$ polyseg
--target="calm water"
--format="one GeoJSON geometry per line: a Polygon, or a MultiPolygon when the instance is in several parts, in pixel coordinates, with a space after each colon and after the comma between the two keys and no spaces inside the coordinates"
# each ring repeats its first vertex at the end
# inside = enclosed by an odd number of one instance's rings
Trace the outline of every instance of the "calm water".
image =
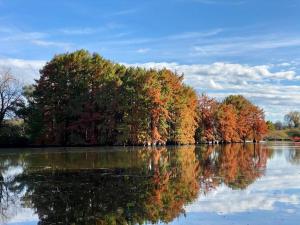
{"type": "Polygon", "coordinates": [[[259,145],[247,144],[249,145],[205,146],[199,147],[189,146],[165,148],[66,148],[21,150],[1,149],[0,154],[0,224],[116,224],[195,224],[212,225],[216,224],[233,225],[261,225],[300,224],[300,145],[289,143],[269,143],[259,145]]]}

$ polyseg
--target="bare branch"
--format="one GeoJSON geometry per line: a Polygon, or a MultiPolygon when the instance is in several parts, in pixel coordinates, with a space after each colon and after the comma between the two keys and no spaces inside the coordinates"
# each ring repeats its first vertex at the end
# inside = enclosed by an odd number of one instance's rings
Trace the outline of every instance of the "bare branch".
{"type": "Polygon", "coordinates": [[[0,71],[0,126],[2,125],[5,118],[11,116],[14,110],[14,107],[18,101],[20,101],[22,97],[22,91],[20,83],[11,73],[11,69],[3,69],[1,70],[0,71]]]}

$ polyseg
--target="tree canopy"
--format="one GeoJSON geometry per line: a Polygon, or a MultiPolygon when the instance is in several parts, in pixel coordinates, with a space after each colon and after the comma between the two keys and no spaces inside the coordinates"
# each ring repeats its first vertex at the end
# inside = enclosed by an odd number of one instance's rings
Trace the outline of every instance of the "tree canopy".
{"type": "Polygon", "coordinates": [[[30,122],[31,126],[36,124],[36,118],[40,119],[40,131],[36,137],[36,142],[50,144],[129,144],[135,145],[146,144],[161,144],[170,143],[191,144],[195,142],[194,135],[197,124],[197,95],[193,89],[183,84],[183,77],[166,69],[158,70],[135,67],[126,67],[104,59],[97,54],[91,54],[83,50],[55,56],[41,71],[41,77],[36,83],[33,95],[35,111],[39,116],[35,116],[30,122]]]}
{"type": "MultiPolygon", "coordinates": [[[[263,138],[267,131],[263,110],[253,104],[247,99],[240,95],[230,95],[220,102],[205,95],[198,96],[194,89],[184,84],[184,77],[167,69],[147,69],[140,67],[128,67],[105,59],[98,54],[92,54],[84,50],[79,50],[74,52],[56,55],[41,69],[39,78],[34,85],[23,87],[23,95],[26,100],[16,91],[6,111],[11,111],[14,105],[14,111],[24,122],[24,130],[30,143],[44,145],[157,145],[174,144],[192,144],[199,142],[217,141],[222,142],[239,142],[249,140],[259,141],[263,138]]],[[[0,125],[2,116],[0,111],[0,125]]]]}
{"type": "Polygon", "coordinates": [[[267,132],[268,128],[264,118],[264,114],[263,110],[253,104],[241,95],[231,95],[227,97],[221,102],[217,102],[216,100],[205,95],[199,96],[199,115],[200,119],[197,133],[198,132],[202,142],[210,141],[232,142],[244,142],[247,140],[260,141],[267,132]]]}

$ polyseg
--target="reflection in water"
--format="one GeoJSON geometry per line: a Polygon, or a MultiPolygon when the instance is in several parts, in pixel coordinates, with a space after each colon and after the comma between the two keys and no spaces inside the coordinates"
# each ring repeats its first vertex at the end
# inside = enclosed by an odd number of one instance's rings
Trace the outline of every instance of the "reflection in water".
{"type": "Polygon", "coordinates": [[[211,190],[224,183],[229,187],[233,189],[244,189],[262,175],[264,171],[266,166],[267,160],[271,153],[272,152],[265,147],[267,146],[251,145],[245,145],[231,144],[233,145],[213,146],[208,146],[206,150],[200,151],[198,156],[200,163],[202,167],[200,183],[201,182],[202,191],[206,192],[211,190]]]}
{"type": "Polygon", "coordinates": [[[223,146],[203,146],[200,150],[192,146],[186,146],[174,148],[147,148],[134,150],[124,149],[113,151],[98,151],[94,149],[84,152],[76,150],[71,152],[69,148],[63,152],[37,151],[19,154],[0,154],[0,190],[1,208],[0,221],[9,222],[14,215],[8,209],[15,208],[31,208],[38,216],[39,220],[38,224],[132,224],[170,222],[181,215],[185,214],[184,207],[194,201],[200,193],[205,194],[223,184],[233,189],[244,189],[258,178],[264,174],[268,157],[272,156],[272,151],[265,146],[255,145],[239,145],[235,144],[223,146]]]}
{"type": "Polygon", "coordinates": [[[300,152],[297,147],[300,147],[300,143],[295,143],[295,145],[293,149],[289,152],[291,154],[288,154],[288,160],[292,163],[298,165],[300,164],[300,152]]]}
{"type": "Polygon", "coordinates": [[[55,224],[59,222],[63,224],[141,224],[147,221],[154,223],[161,221],[169,222],[182,213],[184,204],[191,202],[198,194],[197,171],[198,165],[195,155],[194,147],[187,147],[176,150],[171,154],[165,148],[159,149],[145,149],[126,153],[134,158],[127,161],[120,161],[119,157],[126,154],[122,152],[111,152],[116,160],[112,160],[108,168],[102,168],[101,162],[96,168],[95,163],[97,159],[111,159],[106,153],[86,153],[82,161],[82,153],[74,153],[70,156],[63,154],[59,157],[60,153],[38,155],[42,158],[38,160],[37,155],[30,156],[25,160],[24,171],[9,182],[10,192],[17,193],[26,192],[22,198],[23,205],[35,209],[40,220],[39,224],[55,224]],[[44,162],[45,166],[41,167],[44,162]]]}

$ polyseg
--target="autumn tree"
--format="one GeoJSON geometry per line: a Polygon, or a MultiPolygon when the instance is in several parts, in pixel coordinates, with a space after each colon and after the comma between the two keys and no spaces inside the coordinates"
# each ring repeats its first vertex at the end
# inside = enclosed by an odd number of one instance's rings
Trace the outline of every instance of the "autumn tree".
{"type": "Polygon", "coordinates": [[[139,67],[126,67],[106,60],[97,54],[92,54],[84,50],[58,55],[48,62],[41,71],[41,77],[36,83],[33,97],[34,107],[42,113],[43,128],[37,139],[42,143],[53,144],[114,144],[137,145],[164,144],[168,142],[180,144],[194,143],[194,135],[197,125],[196,94],[193,89],[184,85],[182,76],[165,69],[159,70],[151,69],[147,70],[139,67]]]}
{"type": "Polygon", "coordinates": [[[240,140],[245,142],[247,138],[248,139],[252,139],[254,141],[260,141],[267,132],[267,126],[265,121],[264,114],[263,110],[253,104],[248,100],[244,97],[240,95],[230,95],[224,99],[223,104],[231,104],[235,108],[237,115],[237,121],[238,121],[236,129],[239,135],[240,140]]]}
{"type": "Polygon", "coordinates": [[[254,107],[251,115],[252,115],[251,122],[252,120],[252,138],[254,142],[258,142],[261,141],[265,134],[266,135],[268,131],[268,129],[267,125],[265,121],[264,114],[263,110],[257,107],[254,107]]]}
{"type": "Polygon", "coordinates": [[[261,140],[267,130],[262,110],[241,95],[233,95],[229,96],[219,103],[214,99],[205,95],[197,96],[195,90],[183,83],[183,76],[166,69],[147,69],[139,67],[128,67],[109,61],[96,54],[91,54],[83,49],[70,53],[56,55],[40,70],[41,76],[32,87],[32,91],[27,101],[26,118],[24,117],[28,128],[29,136],[35,143],[44,144],[69,145],[133,145],[182,144],[192,144],[196,142],[212,142],[219,141],[230,142],[245,141],[249,139],[261,140]]]}
{"type": "Polygon", "coordinates": [[[178,108],[176,113],[177,117],[175,123],[176,131],[175,129],[176,136],[175,134],[174,141],[175,143],[190,144],[194,144],[195,142],[195,134],[197,127],[197,123],[199,118],[197,114],[197,97],[193,89],[189,87],[183,87],[181,91],[181,94],[179,100],[178,108]]]}
{"type": "Polygon", "coordinates": [[[116,117],[117,121],[117,131],[118,133],[116,142],[120,144],[131,144],[135,145],[141,143],[145,143],[150,140],[149,129],[150,120],[149,111],[149,107],[150,103],[146,96],[147,91],[144,87],[146,80],[146,73],[145,69],[129,67],[130,68],[124,68],[124,73],[121,77],[122,84],[119,89],[120,95],[119,93],[118,107],[119,109],[116,117]]]}
{"type": "Polygon", "coordinates": [[[221,141],[226,142],[234,142],[238,141],[237,126],[237,115],[234,106],[230,104],[221,104],[218,109],[217,117],[218,123],[218,133],[221,141]]]}
{"type": "Polygon", "coordinates": [[[207,97],[205,94],[199,97],[198,105],[199,125],[196,134],[196,139],[202,142],[216,141],[231,142],[238,142],[243,141],[244,143],[247,139],[251,139],[255,141],[261,140],[267,131],[267,126],[264,119],[264,114],[263,110],[253,104],[243,96],[239,95],[231,95],[227,97],[219,104],[215,99],[207,97]]]}
{"type": "Polygon", "coordinates": [[[217,139],[217,123],[216,114],[217,116],[218,102],[213,98],[209,98],[207,95],[203,94],[199,97],[198,103],[199,111],[198,110],[199,116],[199,126],[197,132],[198,139],[200,139],[200,141],[213,141],[217,139]]]}

